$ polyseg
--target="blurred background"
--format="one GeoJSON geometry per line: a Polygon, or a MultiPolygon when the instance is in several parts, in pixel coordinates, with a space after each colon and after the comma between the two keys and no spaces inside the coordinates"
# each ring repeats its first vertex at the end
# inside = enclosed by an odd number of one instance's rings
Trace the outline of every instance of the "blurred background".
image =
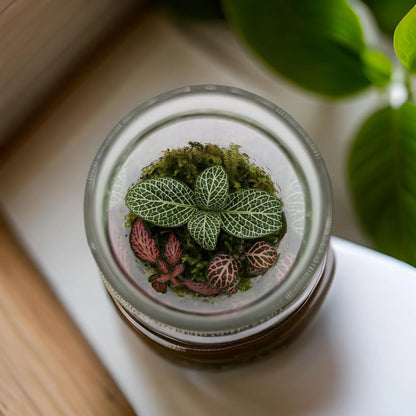
{"type": "MultiPolygon", "coordinates": [[[[400,107],[410,96],[404,71],[395,55],[392,41],[394,28],[415,3],[409,0],[357,1],[277,1],[273,2],[196,0],[147,1],[143,0],[0,0],[0,142],[1,150],[0,189],[3,208],[31,252],[36,254],[36,247],[53,247],[42,220],[62,224],[70,214],[82,223],[82,190],[89,165],[99,145],[114,125],[136,105],[164,91],[187,85],[209,83],[236,86],[263,96],[284,109],[296,119],[310,135],[322,153],[332,181],[334,202],[334,235],[387,252],[414,264],[414,256],[402,252],[397,242],[403,238],[414,248],[414,234],[402,236],[401,231],[414,228],[415,213],[408,211],[399,226],[394,221],[394,212],[389,227],[397,230],[392,247],[384,243],[386,236],[377,235],[377,224],[370,223],[368,213],[352,208],[373,188],[365,177],[356,179],[354,172],[348,178],[349,155],[358,131],[371,114],[385,106],[400,107]],[[56,216],[45,219],[45,212],[54,212],[56,216]],[[351,193],[347,182],[353,183],[351,193]]],[[[391,199],[396,183],[382,191],[376,198],[376,205],[368,202],[371,217],[384,221],[384,212],[374,209],[384,202],[381,193],[391,199]]],[[[376,155],[374,149],[365,155],[364,166],[376,155]]],[[[372,181],[376,184],[381,170],[374,169],[372,181]]],[[[400,203],[394,209],[402,210],[400,203]]]]}

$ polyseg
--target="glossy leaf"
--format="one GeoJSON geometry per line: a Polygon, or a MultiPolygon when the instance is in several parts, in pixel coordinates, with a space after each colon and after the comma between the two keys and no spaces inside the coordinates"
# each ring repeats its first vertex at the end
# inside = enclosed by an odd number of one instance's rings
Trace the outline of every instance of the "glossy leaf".
{"type": "Polygon", "coordinates": [[[237,264],[235,260],[232,256],[225,254],[219,254],[214,257],[211,261],[208,267],[207,276],[210,285],[215,288],[220,290],[224,290],[229,288],[235,284],[236,280],[238,280],[238,268],[237,264]]]}
{"type": "Polygon", "coordinates": [[[217,242],[217,238],[220,231],[221,223],[221,219],[218,213],[214,212],[203,211],[197,210],[190,219],[188,223],[188,230],[190,234],[201,247],[207,250],[214,250],[216,246],[217,242]]]}
{"type": "Polygon", "coordinates": [[[253,270],[258,269],[264,271],[272,267],[276,262],[278,257],[276,248],[270,244],[264,241],[258,241],[244,254],[249,264],[253,270]]]}
{"type": "Polygon", "coordinates": [[[384,108],[376,112],[363,124],[354,142],[349,158],[349,182],[356,211],[365,229],[375,242],[379,250],[416,266],[416,106],[407,102],[400,109],[384,108]]]}
{"type": "Polygon", "coordinates": [[[360,91],[372,85],[372,80],[377,79],[379,84],[387,85],[389,78],[382,79],[382,74],[390,74],[389,68],[380,68],[380,64],[390,66],[390,62],[377,60],[377,64],[373,66],[374,60],[363,60],[363,54],[366,48],[364,43],[361,25],[357,16],[346,0],[276,0],[259,3],[254,0],[223,0],[225,14],[237,32],[253,50],[257,54],[274,70],[306,89],[331,96],[340,96],[360,91]]]}
{"type": "Polygon", "coordinates": [[[133,251],[138,258],[144,261],[148,261],[155,264],[160,254],[160,253],[155,240],[151,237],[143,222],[140,218],[137,218],[134,223],[131,230],[130,237],[130,244],[133,251]]]}
{"type": "Polygon", "coordinates": [[[228,176],[223,167],[219,166],[214,166],[204,170],[196,179],[195,188],[195,203],[202,209],[213,211],[221,210],[226,204],[228,197],[228,191],[229,187],[228,176]]]}
{"type": "Polygon", "coordinates": [[[187,185],[173,178],[156,178],[145,180],[140,182],[129,190],[126,196],[126,203],[129,209],[144,220],[148,221],[156,225],[166,227],[176,227],[185,224],[192,215],[196,208],[195,207],[193,192],[187,185]]]}
{"type": "Polygon", "coordinates": [[[416,72],[416,6],[414,6],[399,23],[394,33],[394,47],[397,55],[401,62],[409,71],[416,72]]]}
{"type": "Polygon", "coordinates": [[[251,189],[238,193],[234,193],[230,195],[228,204],[221,213],[222,223],[222,228],[231,235],[245,239],[262,237],[276,231],[280,230],[283,224],[281,200],[275,196],[264,191],[255,189],[251,189]]]}
{"type": "Polygon", "coordinates": [[[173,266],[179,263],[182,255],[182,252],[180,243],[178,239],[175,235],[174,233],[171,233],[165,247],[165,250],[164,255],[167,262],[169,264],[173,266]]]}
{"type": "Polygon", "coordinates": [[[396,26],[400,21],[406,14],[415,4],[415,0],[361,0],[366,3],[373,13],[376,19],[378,25],[381,30],[387,34],[392,35],[396,26]]]}

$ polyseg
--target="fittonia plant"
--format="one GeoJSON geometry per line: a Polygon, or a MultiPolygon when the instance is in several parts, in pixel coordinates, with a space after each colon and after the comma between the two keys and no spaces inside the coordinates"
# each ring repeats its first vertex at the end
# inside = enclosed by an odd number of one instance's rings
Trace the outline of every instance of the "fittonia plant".
{"type": "Polygon", "coordinates": [[[242,273],[246,278],[263,274],[278,261],[276,246],[259,239],[281,230],[284,221],[281,200],[271,193],[258,189],[247,189],[229,194],[228,174],[222,166],[217,165],[205,169],[197,177],[193,189],[177,179],[169,177],[160,177],[143,180],[129,190],[126,196],[126,203],[130,210],[138,217],[132,226],[130,242],[133,251],[137,257],[155,272],[148,279],[156,291],[164,293],[168,286],[173,287],[184,286],[190,291],[203,296],[215,296],[221,294],[233,294],[238,290],[242,273]],[[162,250],[144,222],[168,229],[185,226],[194,242],[194,247],[212,252],[207,266],[204,283],[184,276],[185,267],[181,260],[183,255],[181,243],[172,230],[166,230],[169,236],[162,250]],[[215,252],[218,237],[222,230],[238,239],[254,239],[254,243],[232,253],[215,252]]]}
{"type": "Polygon", "coordinates": [[[208,250],[215,250],[217,242],[217,238],[221,228],[230,235],[245,239],[259,238],[280,230],[283,224],[281,200],[274,195],[258,189],[249,189],[229,194],[228,175],[222,166],[214,166],[206,169],[197,177],[194,191],[185,184],[173,178],[157,178],[145,180],[140,182],[129,190],[126,197],[126,203],[130,210],[144,220],[162,227],[176,227],[186,224],[190,234],[201,247],[208,250]]]}

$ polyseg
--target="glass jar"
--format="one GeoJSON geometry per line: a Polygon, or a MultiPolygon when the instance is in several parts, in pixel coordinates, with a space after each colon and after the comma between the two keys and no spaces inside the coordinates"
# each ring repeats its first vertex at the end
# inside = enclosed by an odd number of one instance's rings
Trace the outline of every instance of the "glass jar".
{"type": "Polygon", "coordinates": [[[332,215],[330,183],[324,163],[316,147],[302,128],[283,110],[267,100],[241,89],[212,85],[203,85],[177,89],[151,99],[135,109],[115,126],[99,150],[89,172],[85,197],[85,225],[90,248],[100,270],[103,281],[118,311],[126,322],[155,350],[178,362],[202,365],[222,365],[246,361],[277,347],[293,338],[315,315],[324,298],[332,279],[334,268],[334,259],[329,243],[332,215]],[[190,141],[227,147],[232,143],[239,145],[241,152],[246,153],[251,161],[265,170],[278,188],[287,224],[287,231],[279,246],[279,259],[276,265],[263,276],[252,279],[252,286],[249,290],[215,297],[179,296],[171,290],[164,294],[155,292],[148,282],[148,273],[142,264],[137,263],[129,245],[129,230],[125,224],[125,217],[129,212],[124,200],[127,190],[138,181],[142,168],[161,157],[164,150],[187,146],[190,141]]]}

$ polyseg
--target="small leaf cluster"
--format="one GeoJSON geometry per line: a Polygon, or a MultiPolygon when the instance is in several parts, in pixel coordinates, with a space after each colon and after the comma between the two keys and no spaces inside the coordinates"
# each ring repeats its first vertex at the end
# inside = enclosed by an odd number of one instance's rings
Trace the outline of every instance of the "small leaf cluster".
{"type": "Polygon", "coordinates": [[[130,245],[134,253],[140,260],[153,267],[157,272],[151,275],[149,279],[154,289],[159,292],[165,293],[168,286],[177,286],[181,285],[181,274],[184,269],[184,265],[180,262],[182,254],[180,243],[174,233],[170,233],[163,252],[159,249],[158,242],[151,236],[144,223],[140,218],[137,218],[132,225],[130,236],[130,245]]]}
{"type": "MultiPolygon", "coordinates": [[[[230,295],[238,291],[240,283],[237,261],[231,256],[227,254],[218,254],[211,259],[207,271],[207,277],[208,283],[199,282],[183,277],[184,265],[181,261],[182,251],[180,242],[173,232],[171,232],[162,252],[159,248],[158,242],[149,232],[142,219],[137,217],[132,226],[130,236],[130,244],[135,256],[156,272],[148,278],[156,292],[166,293],[168,286],[175,288],[183,286],[192,292],[202,296],[216,296],[220,294],[230,295]]],[[[250,272],[251,276],[257,276],[264,273],[275,264],[278,258],[276,248],[262,240],[255,243],[244,255],[251,267],[250,272]]]]}
{"type": "MultiPolygon", "coordinates": [[[[276,190],[270,176],[261,168],[253,163],[246,154],[242,153],[238,145],[232,144],[228,147],[223,147],[210,143],[189,142],[187,146],[165,150],[161,158],[142,169],[141,180],[166,177],[175,178],[194,189],[197,175],[208,167],[220,165],[226,170],[229,180],[229,193],[240,192],[246,189],[256,189],[275,194],[276,190]]],[[[182,256],[181,261],[185,267],[182,275],[189,285],[193,285],[197,288],[200,286],[209,293],[213,290],[208,288],[207,269],[212,259],[212,252],[199,246],[189,232],[187,224],[174,229],[174,233],[181,242],[182,256]]],[[[251,276],[248,270],[249,266],[243,253],[247,252],[258,239],[250,240],[235,237],[221,230],[217,240],[216,252],[228,254],[234,257],[237,262],[240,277],[239,284],[239,290],[248,290],[251,286],[251,276]]],[[[171,230],[144,221],[151,234],[162,246],[171,230]]],[[[283,225],[280,231],[274,232],[260,239],[276,247],[286,232],[286,223],[283,211],[283,225]]],[[[175,292],[181,295],[197,291],[184,285],[172,288],[175,292]]],[[[130,228],[138,216],[131,212],[126,217],[126,227],[130,228]]]]}
{"type": "Polygon", "coordinates": [[[215,250],[217,243],[217,239],[221,228],[231,235],[245,239],[259,238],[280,230],[283,224],[281,200],[274,195],[258,189],[249,189],[229,194],[229,184],[227,172],[222,166],[216,165],[206,169],[197,176],[194,191],[185,184],[174,178],[155,178],[141,181],[130,189],[126,196],[126,203],[130,210],[143,219],[161,227],[177,227],[187,223],[189,233],[201,247],[207,250],[215,250]]]}

